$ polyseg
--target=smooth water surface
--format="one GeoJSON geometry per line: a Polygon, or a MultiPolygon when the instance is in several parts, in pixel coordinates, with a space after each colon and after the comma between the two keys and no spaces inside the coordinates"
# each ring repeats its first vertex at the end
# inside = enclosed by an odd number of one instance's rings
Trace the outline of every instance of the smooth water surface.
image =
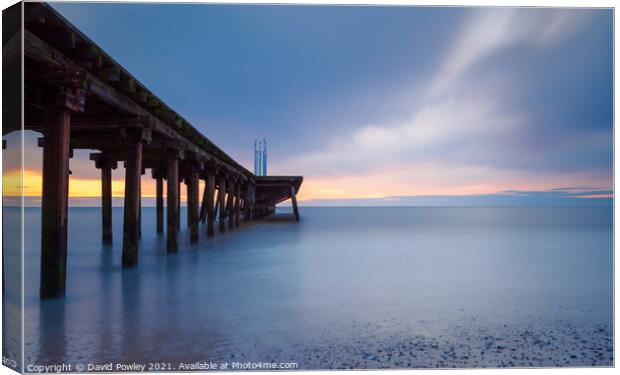
{"type": "Polygon", "coordinates": [[[155,208],[144,208],[139,266],[133,269],[121,269],[122,209],[114,209],[114,246],[102,246],[99,208],[71,208],[69,215],[69,249],[66,299],[38,301],[40,210],[26,208],[26,309],[25,324],[26,364],[133,362],[141,363],[215,361],[296,362],[300,368],[363,368],[612,365],[613,236],[611,207],[410,207],[406,208],[302,208],[302,222],[296,223],[286,212],[207,240],[202,224],[200,244],[190,245],[184,211],[178,254],[166,254],[165,237],[155,234],[155,208]]]}

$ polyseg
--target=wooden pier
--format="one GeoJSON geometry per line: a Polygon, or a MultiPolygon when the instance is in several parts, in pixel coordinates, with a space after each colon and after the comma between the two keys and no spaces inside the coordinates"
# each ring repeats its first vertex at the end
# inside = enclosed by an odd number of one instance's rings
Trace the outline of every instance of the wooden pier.
{"type": "MultiPolygon", "coordinates": [[[[19,100],[10,100],[3,102],[4,134],[23,129],[36,131],[44,135],[38,140],[43,153],[41,264],[40,297],[46,298],[64,297],[66,273],[69,161],[75,149],[97,150],[89,156],[101,173],[102,199],[102,242],[112,244],[112,208],[111,171],[122,166],[125,170],[125,185],[123,231],[122,246],[122,263],[125,268],[138,265],[141,228],[141,181],[147,169],[151,169],[151,177],[156,180],[156,228],[144,228],[164,234],[164,184],[166,188],[166,240],[168,253],[177,252],[180,217],[179,207],[181,182],[187,187],[188,223],[192,243],[200,240],[199,231],[204,230],[209,238],[215,235],[216,217],[220,234],[232,230],[241,224],[274,213],[276,204],[292,198],[295,219],[299,220],[296,197],[303,179],[299,176],[256,176],[239,164],[166,104],[46,3],[22,3],[14,6],[24,6],[24,28],[13,35],[3,35],[3,70],[5,74],[21,74],[22,58],[24,67],[23,118],[19,100]],[[200,195],[199,180],[205,180],[205,191],[200,195]]],[[[21,97],[21,84],[14,93],[3,87],[4,93],[21,97]]]]}

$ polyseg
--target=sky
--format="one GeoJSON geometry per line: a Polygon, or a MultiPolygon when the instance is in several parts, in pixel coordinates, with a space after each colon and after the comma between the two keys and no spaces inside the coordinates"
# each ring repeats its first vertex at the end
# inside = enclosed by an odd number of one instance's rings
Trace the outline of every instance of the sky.
{"type": "MultiPolygon", "coordinates": [[[[613,194],[613,11],[596,9],[327,6],[70,3],[52,3],[55,8],[151,90],[239,162],[252,171],[254,139],[268,139],[270,175],[304,175],[299,199],[308,204],[349,204],[353,202],[394,202],[394,197],[434,197],[436,202],[452,202],[452,198],[494,201],[494,197],[512,195],[525,201],[531,197],[548,202],[563,198],[595,201],[613,194]]],[[[71,196],[98,196],[99,174],[82,150],[71,160],[71,196]]],[[[36,197],[41,160],[34,133],[27,135],[26,182],[36,197]]],[[[114,171],[115,195],[122,196],[123,170],[114,171]]],[[[145,177],[143,189],[146,196],[154,194],[153,182],[145,177]]]]}

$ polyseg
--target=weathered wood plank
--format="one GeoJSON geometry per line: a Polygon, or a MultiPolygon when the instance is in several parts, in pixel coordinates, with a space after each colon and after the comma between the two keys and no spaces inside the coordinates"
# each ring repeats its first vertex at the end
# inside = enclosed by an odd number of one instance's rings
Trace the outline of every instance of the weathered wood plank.
{"type": "Polygon", "coordinates": [[[120,80],[120,67],[116,66],[106,66],[108,67],[103,67],[99,69],[97,73],[98,77],[105,81],[115,82],[119,82],[120,80]]]}

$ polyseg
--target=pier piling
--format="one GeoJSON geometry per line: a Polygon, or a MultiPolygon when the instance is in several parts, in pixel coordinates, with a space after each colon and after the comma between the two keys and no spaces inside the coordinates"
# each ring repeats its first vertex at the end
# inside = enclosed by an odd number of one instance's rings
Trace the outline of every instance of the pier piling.
{"type": "Polygon", "coordinates": [[[60,103],[63,99],[60,94],[48,96],[44,116],[44,126],[42,200],[41,261],[40,296],[46,298],[65,296],[67,246],[68,183],[69,162],[70,112],[68,108],[60,103]]]}
{"type": "Polygon", "coordinates": [[[154,176],[156,180],[156,230],[158,234],[163,234],[163,211],[164,207],[163,198],[163,177],[161,171],[156,171],[154,176]]]}
{"type": "Polygon", "coordinates": [[[166,167],[167,173],[167,252],[176,252],[178,249],[177,237],[178,225],[177,221],[179,217],[178,213],[179,209],[179,202],[178,197],[179,193],[178,162],[178,150],[170,149],[166,151],[167,163],[166,167]]]}
{"type": "Polygon", "coordinates": [[[176,198],[177,196],[177,205],[176,203],[177,211],[177,222],[176,220],[177,226],[177,230],[180,231],[181,227],[181,191],[182,179],[178,177],[177,189],[177,193],[176,198]]]}
{"type": "Polygon", "coordinates": [[[228,185],[229,187],[228,191],[226,209],[226,213],[228,221],[228,229],[230,230],[234,229],[234,212],[233,214],[234,206],[233,208],[234,202],[235,182],[231,180],[230,184],[228,185]]]}
{"type": "Polygon", "coordinates": [[[123,234],[122,263],[123,267],[133,267],[137,265],[138,259],[140,208],[140,186],[142,170],[142,145],[141,141],[137,140],[128,145],[127,149],[125,166],[126,170],[125,181],[124,213],[123,234]]]}
{"type": "Polygon", "coordinates": [[[108,163],[104,163],[101,168],[102,196],[102,241],[106,244],[111,244],[113,240],[112,225],[112,198],[111,179],[112,168],[108,163]]]}
{"type": "Polygon", "coordinates": [[[216,196],[215,199],[214,216],[215,218],[219,218],[220,212],[220,205],[219,192],[219,188],[217,188],[216,196]]]}
{"type": "Polygon", "coordinates": [[[296,221],[299,221],[300,219],[299,213],[296,196],[295,188],[296,187],[292,186],[290,188],[290,194],[292,202],[293,210],[296,221]]]}
{"type": "Polygon", "coordinates": [[[214,223],[215,219],[214,204],[215,180],[215,175],[213,172],[209,172],[207,178],[205,189],[206,193],[205,194],[207,206],[207,237],[214,237],[214,223]]]}
{"type": "Polygon", "coordinates": [[[225,221],[226,215],[226,205],[225,201],[226,193],[226,179],[224,175],[221,175],[219,181],[218,193],[219,197],[218,198],[219,220],[219,232],[223,234],[226,230],[226,225],[225,221]]]}
{"type": "Polygon", "coordinates": [[[235,184],[235,197],[234,212],[234,216],[235,226],[239,227],[240,223],[240,218],[241,196],[241,185],[239,182],[235,184]]]}
{"type": "Polygon", "coordinates": [[[188,207],[188,218],[190,230],[190,239],[192,243],[197,243],[199,239],[198,220],[198,213],[199,191],[199,182],[198,171],[197,169],[190,172],[188,182],[187,180],[188,192],[188,197],[187,201],[188,207]]]}
{"type": "Polygon", "coordinates": [[[117,161],[110,157],[104,153],[92,153],[89,158],[95,162],[95,167],[101,170],[101,188],[102,238],[102,242],[107,245],[111,245],[113,241],[112,220],[112,170],[117,168],[117,161]]]}
{"type": "Polygon", "coordinates": [[[204,223],[206,222],[207,214],[207,195],[208,191],[207,187],[208,181],[207,183],[207,178],[205,178],[205,186],[203,190],[203,194],[201,204],[200,202],[199,222],[204,223]]]}
{"type": "MultiPolygon", "coordinates": [[[[141,185],[141,177],[138,183],[138,209],[137,213],[138,217],[137,222],[137,226],[138,240],[140,240],[142,235],[142,212],[141,185]]],[[[141,175],[145,174],[144,168],[141,167],[141,175]]]]}
{"type": "Polygon", "coordinates": [[[190,180],[189,173],[183,180],[185,185],[186,193],[186,207],[187,205],[186,214],[186,228],[190,228],[191,224],[191,220],[190,201],[191,189],[190,184],[190,180]]]}

